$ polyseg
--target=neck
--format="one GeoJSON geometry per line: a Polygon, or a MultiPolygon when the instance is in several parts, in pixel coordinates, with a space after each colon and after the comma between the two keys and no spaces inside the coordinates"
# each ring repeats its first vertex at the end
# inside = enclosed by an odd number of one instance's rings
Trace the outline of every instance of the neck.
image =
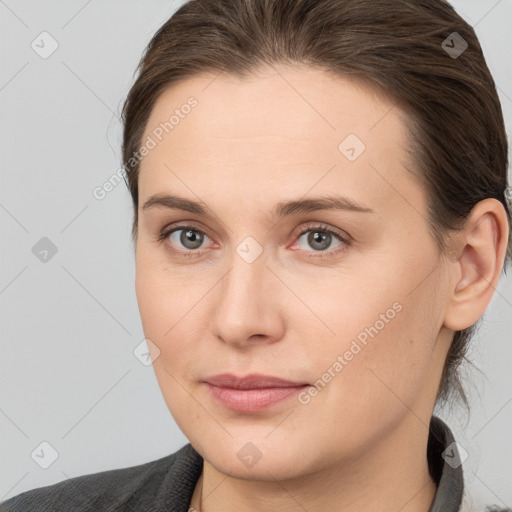
{"type": "Polygon", "coordinates": [[[413,414],[409,414],[398,427],[391,432],[388,437],[380,439],[378,444],[370,447],[355,459],[341,461],[310,474],[291,479],[262,481],[244,480],[222,474],[205,460],[202,473],[197,483],[191,503],[193,509],[199,512],[261,512],[272,510],[291,512],[330,510],[377,512],[429,512],[437,487],[429,473],[426,452],[428,437],[428,427],[413,414]]]}

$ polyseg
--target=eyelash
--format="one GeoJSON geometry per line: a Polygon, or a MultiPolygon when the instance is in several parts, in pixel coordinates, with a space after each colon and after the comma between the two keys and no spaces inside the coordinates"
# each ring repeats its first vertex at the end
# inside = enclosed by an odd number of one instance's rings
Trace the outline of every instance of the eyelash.
{"type": "MultiPolygon", "coordinates": [[[[306,258],[327,258],[336,256],[340,253],[345,252],[351,243],[348,237],[324,224],[311,222],[303,226],[300,231],[296,236],[297,240],[303,235],[311,231],[315,231],[332,235],[342,243],[342,246],[330,251],[304,251],[309,254],[306,258]],[[323,255],[328,253],[328,256],[323,255]]],[[[182,230],[191,230],[211,238],[206,232],[189,224],[182,224],[178,225],[171,225],[164,228],[158,236],[157,241],[164,242],[171,233],[182,230]]],[[[167,243],[167,248],[171,253],[187,257],[200,257],[207,250],[179,250],[171,248],[167,243]]]]}

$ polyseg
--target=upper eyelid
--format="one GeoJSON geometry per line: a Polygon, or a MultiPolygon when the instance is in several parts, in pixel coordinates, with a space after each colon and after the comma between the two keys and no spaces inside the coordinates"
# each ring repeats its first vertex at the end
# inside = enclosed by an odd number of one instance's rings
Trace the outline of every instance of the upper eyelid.
{"type": "Polygon", "coordinates": [[[334,234],[345,240],[349,239],[349,235],[342,230],[338,228],[333,227],[325,223],[318,221],[311,221],[297,229],[297,235],[301,235],[308,231],[314,230],[315,228],[319,231],[326,231],[330,233],[334,234]]]}
{"type": "Polygon", "coordinates": [[[161,229],[161,233],[165,233],[167,237],[171,232],[185,229],[189,228],[193,228],[195,230],[205,234],[211,239],[212,239],[207,230],[206,230],[195,225],[194,221],[186,221],[177,223],[176,224],[172,223],[161,229]]]}

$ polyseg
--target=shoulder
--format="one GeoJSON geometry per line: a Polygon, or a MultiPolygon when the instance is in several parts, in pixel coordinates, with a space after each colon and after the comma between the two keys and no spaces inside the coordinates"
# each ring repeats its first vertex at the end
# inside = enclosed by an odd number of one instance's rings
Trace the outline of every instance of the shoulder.
{"type": "Polygon", "coordinates": [[[512,512],[512,509],[508,507],[502,507],[495,504],[491,505],[486,505],[478,504],[472,495],[467,489],[465,489],[461,506],[459,512],[512,512]]]}
{"type": "Polygon", "coordinates": [[[472,492],[466,486],[459,453],[451,428],[440,418],[433,415],[430,423],[427,450],[427,457],[430,473],[437,485],[437,491],[429,512],[443,512],[449,510],[455,512],[512,512],[511,508],[499,506],[495,504],[485,504],[476,500],[472,492]],[[446,451],[446,457],[442,456],[446,451]]]}
{"type": "Polygon", "coordinates": [[[191,444],[187,444],[176,452],[156,460],[139,465],[79,476],[51,485],[29,490],[0,503],[0,512],[61,512],[72,510],[78,512],[94,510],[111,512],[126,510],[167,510],[170,503],[184,501],[191,494],[202,468],[202,457],[192,448],[191,444]]]}

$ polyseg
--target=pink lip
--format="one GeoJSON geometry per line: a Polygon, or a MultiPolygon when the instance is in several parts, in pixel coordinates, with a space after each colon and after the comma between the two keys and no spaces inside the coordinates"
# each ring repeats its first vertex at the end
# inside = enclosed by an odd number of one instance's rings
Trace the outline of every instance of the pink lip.
{"type": "Polygon", "coordinates": [[[233,411],[249,413],[263,411],[285,399],[290,398],[296,394],[308,384],[301,382],[294,382],[270,376],[255,374],[251,374],[244,377],[237,377],[231,374],[223,374],[205,378],[205,383],[215,399],[220,402],[223,406],[233,411]]]}

